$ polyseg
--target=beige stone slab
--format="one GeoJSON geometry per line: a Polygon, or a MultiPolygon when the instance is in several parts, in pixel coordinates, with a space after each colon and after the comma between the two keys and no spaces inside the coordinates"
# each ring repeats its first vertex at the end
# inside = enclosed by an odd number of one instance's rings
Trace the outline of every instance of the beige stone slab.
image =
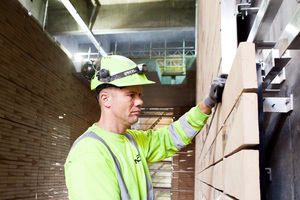
{"type": "Polygon", "coordinates": [[[217,200],[234,200],[234,199],[224,194],[217,200]]]}
{"type": "MultiPolygon", "coordinates": [[[[212,117],[211,124],[208,126],[207,135],[201,154],[200,158],[200,162],[203,162],[204,159],[206,159],[210,160],[210,158],[204,158],[208,156],[214,155],[214,151],[216,147],[214,146],[212,147],[213,144],[219,132],[219,127],[220,121],[219,123],[220,118],[219,118],[221,110],[221,107],[217,107],[217,108],[211,117],[212,117]]],[[[205,164],[205,168],[206,167],[209,165],[205,164]]],[[[212,164],[212,163],[208,161],[208,162],[212,164]]]]}
{"type": "Polygon", "coordinates": [[[205,183],[201,182],[200,185],[200,187],[204,197],[204,199],[209,200],[213,199],[212,198],[212,194],[211,196],[212,190],[213,188],[209,186],[205,183]]]}
{"type": "Polygon", "coordinates": [[[212,186],[215,188],[223,191],[224,189],[224,180],[223,167],[223,163],[222,161],[218,163],[213,167],[213,179],[212,186]]]}
{"type": "Polygon", "coordinates": [[[201,181],[199,179],[195,178],[195,182],[194,193],[194,200],[203,200],[203,194],[201,189],[199,188],[201,188],[200,184],[201,186],[201,181]]]}
{"type": "Polygon", "coordinates": [[[256,150],[242,150],[225,159],[223,164],[224,184],[224,192],[238,199],[249,200],[260,200],[260,192],[259,169],[259,152],[256,150]]]}
{"type": "Polygon", "coordinates": [[[199,177],[201,181],[207,184],[212,185],[213,181],[213,166],[210,167],[206,169],[200,173],[200,177],[199,177]]]}
{"type": "Polygon", "coordinates": [[[202,182],[199,184],[202,186],[200,186],[203,196],[201,200],[232,200],[234,199],[228,196],[222,192],[202,182]]]}
{"type": "Polygon", "coordinates": [[[255,92],[257,88],[257,75],[256,70],[255,49],[255,45],[252,43],[244,42],[240,43],[234,60],[224,89],[222,101],[222,110],[223,120],[227,120],[226,119],[234,106],[234,105],[240,96],[243,92],[255,92]]]}
{"type": "Polygon", "coordinates": [[[200,164],[201,160],[200,159],[203,146],[205,142],[206,134],[206,126],[203,127],[203,128],[198,135],[197,134],[195,141],[196,139],[195,148],[195,172],[196,174],[202,171],[201,167],[200,169],[200,164]]]}
{"type": "Polygon", "coordinates": [[[218,162],[223,158],[223,135],[220,133],[219,133],[216,139],[216,148],[215,157],[215,161],[218,162]]]}
{"type": "Polygon", "coordinates": [[[241,149],[259,144],[259,137],[258,116],[258,112],[257,95],[254,93],[243,93],[226,121],[224,126],[222,130],[223,137],[224,139],[223,144],[224,152],[224,156],[227,156],[241,149]]]}

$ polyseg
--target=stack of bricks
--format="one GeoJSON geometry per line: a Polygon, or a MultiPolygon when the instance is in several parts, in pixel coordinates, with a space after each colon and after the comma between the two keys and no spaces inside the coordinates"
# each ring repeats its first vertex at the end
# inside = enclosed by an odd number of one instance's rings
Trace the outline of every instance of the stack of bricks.
{"type": "MultiPolygon", "coordinates": [[[[194,190],[195,162],[195,140],[192,140],[192,142],[184,148],[183,148],[177,153],[172,157],[172,169],[173,167],[172,176],[172,192],[171,199],[174,200],[178,200],[182,199],[189,200],[193,200],[194,198],[194,190]]],[[[191,107],[186,106],[188,107],[176,107],[174,108],[174,112],[175,120],[178,120],[180,115],[181,116],[191,109],[191,107]]]]}
{"type": "Polygon", "coordinates": [[[63,165],[73,141],[98,119],[99,115],[98,105],[94,98],[94,94],[71,74],[72,62],[60,48],[22,8],[21,4],[16,0],[0,1],[0,131],[0,199],[68,199],[67,189],[65,185],[63,165]]]}
{"type": "Polygon", "coordinates": [[[193,200],[194,198],[194,185],[195,167],[194,169],[195,163],[195,143],[191,142],[188,146],[184,148],[179,152],[173,156],[173,161],[172,166],[173,170],[172,175],[172,199],[175,200],[185,199],[186,200],[193,200]]]}

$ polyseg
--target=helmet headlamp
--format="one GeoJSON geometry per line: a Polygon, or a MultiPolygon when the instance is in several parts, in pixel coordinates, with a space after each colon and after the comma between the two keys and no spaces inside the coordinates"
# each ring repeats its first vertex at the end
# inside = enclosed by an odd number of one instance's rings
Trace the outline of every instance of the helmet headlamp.
{"type": "Polygon", "coordinates": [[[98,71],[97,70],[96,76],[97,76],[99,81],[104,82],[110,82],[124,77],[129,76],[136,73],[142,75],[148,72],[148,68],[146,64],[139,64],[134,68],[115,74],[111,76],[108,69],[102,69],[98,71]]]}

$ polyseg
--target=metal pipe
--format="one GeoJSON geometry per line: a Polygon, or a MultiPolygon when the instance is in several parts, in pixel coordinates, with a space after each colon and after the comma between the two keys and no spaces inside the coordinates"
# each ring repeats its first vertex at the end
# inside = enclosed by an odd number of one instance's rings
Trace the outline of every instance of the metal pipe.
{"type": "Polygon", "coordinates": [[[130,37],[129,44],[128,57],[130,57],[131,51],[131,39],[130,37]]]}
{"type": "Polygon", "coordinates": [[[150,60],[152,57],[152,39],[150,42],[150,60]]]}
{"type": "MultiPolygon", "coordinates": [[[[184,69],[185,65],[185,39],[183,39],[183,53],[182,57],[183,55],[182,64],[182,69],[184,69]]],[[[182,70],[183,72],[185,71],[183,70],[182,70]]]]}
{"type": "Polygon", "coordinates": [[[115,56],[117,53],[117,40],[115,43],[115,56]]]}
{"type": "MultiPolygon", "coordinates": [[[[160,47],[156,48],[151,48],[155,50],[164,49],[168,49],[166,50],[170,49],[175,50],[177,49],[180,50],[184,47],[166,47],[162,48],[164,47],[158,48],[160,47]]],[[[183,48],[186,49],[192,49],[195,47],[191,46],[189,47],[185,47],[183,48]]]]}
{"type": "Polygon", "coordinates": [[[196,0],[195,5],[195,55],[197,55],[197,40],[198,34],[197,36],[198,30],[198,0],[196,0]]]}
{"type": "Polygon", "coordinates": [[[166,71],[166,60],[167,52],[166,54],[167,43],[165,39],[165,43],[164,56],[164,71],[166,71]]]}
{"type": "Polygon", "coordinates": [[[90,59],[91,49],[91,47],[89,47],[88,54],[88,59],[90,59]]]}
{"type": "Polygon", "coordinates": [[[48,9],[48,6],[49,0],[47,0],[45,7],[45,10],[43,24],[43,32],[45,29],[46,25],[46,21],[48,9]]]}

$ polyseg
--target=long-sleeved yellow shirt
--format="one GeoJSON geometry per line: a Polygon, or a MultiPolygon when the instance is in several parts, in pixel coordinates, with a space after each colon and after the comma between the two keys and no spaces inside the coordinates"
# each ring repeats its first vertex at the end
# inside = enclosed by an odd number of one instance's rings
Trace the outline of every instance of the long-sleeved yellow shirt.
{"type": "MultiPolygon", "coordinates": [[[[137,144],[139,151],[129,141],[125,136],[112,133],[100,128],[95,124],[90,127],[86,132],[94,132],[105,141],[121,165],[122,174],[131,199],[134,200],[147,199],[147,187],[145,173],[151,178],[148,167],[148,163],[158,162],[173,155],[183,147],[190,143],[193,137],[201,130],[209,116],[201,112],[197,106],[193,108],[177,121],[164,128],[158,129],[156,131],[150,130],[145,131],[127,130],[126,132],[133,136],[137,144]]],[[[78,142],[71,150],[66,161],[65,168],[66,183],[69,191],[69,196],[71,200],[96,200],[100,199],[109,200],[116,200],[120,199],[120,193],[114,161],[106,146],[101,142],[92,138],[86,137],[78,142]]]]}

